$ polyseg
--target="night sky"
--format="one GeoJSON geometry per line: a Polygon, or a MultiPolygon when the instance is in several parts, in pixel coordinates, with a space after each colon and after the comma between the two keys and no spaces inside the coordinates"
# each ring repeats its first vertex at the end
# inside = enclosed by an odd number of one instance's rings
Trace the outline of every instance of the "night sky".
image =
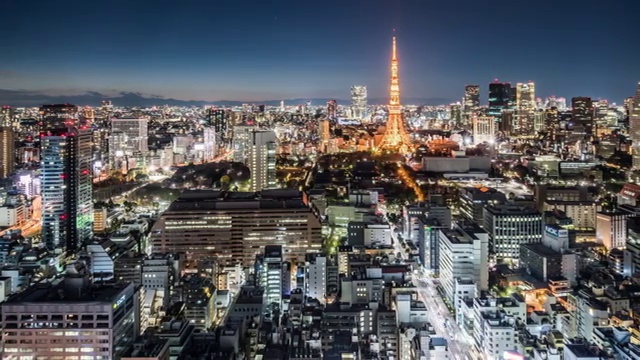
{"type": "Polygon", "coordinates": [[[402,97],[459,99],[465,84],[481,84],[482,100],[486,102],[487,84],[494,79],[513,82],[533,80],[537,83],[537,96],[590,96],[619,102],[634,93],[640,74],[640,0],[556,0],[552,1],[490,0],[205,0],[161,1],[129,0],[97,1],[0,0],[0,89],[44,91],[53,94],[67,94],[94,91],[102,92],[133,91],[181,99],[214,100],[258,100],[296,98],[349,98],[349,86],[356,84],[368,85],[370,97],[386,97],[392,29],[397,29],[402,97]]]}

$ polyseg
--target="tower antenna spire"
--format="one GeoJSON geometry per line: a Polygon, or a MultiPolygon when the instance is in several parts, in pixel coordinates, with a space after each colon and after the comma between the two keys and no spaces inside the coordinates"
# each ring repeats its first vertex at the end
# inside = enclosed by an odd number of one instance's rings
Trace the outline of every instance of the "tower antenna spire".
{"type": "Polygon", "coordinates": [[[388,109],[389,111],[385,133],[378,147],[380,149],[395,152],[406,153],[413,147],[404,125],[404,121],[402,115],[402,107],[400,103],[400,95],[399,72],[398,70],[399,62],[397,58],[396,37],[392,37],[392,54],[390,70],[390,93],[388,109]]]}

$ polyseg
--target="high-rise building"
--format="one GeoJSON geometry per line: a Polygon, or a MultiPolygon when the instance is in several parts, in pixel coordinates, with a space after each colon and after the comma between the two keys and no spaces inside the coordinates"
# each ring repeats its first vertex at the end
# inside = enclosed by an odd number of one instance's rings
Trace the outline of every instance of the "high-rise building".
{"type": "Polygon", "coordinates": [[[496,81],[489,84],[489,108],[487,114],[494,117],[500,119],[502,110],[510,109],[512,106],[512,89],[510,83],[500,83],[496,81]]]}
{"type": "Polygon", "coordinates": [[[618,249],[623,249],[626,247],[627,233],[627,219],[629,214],[624,212],[614,212],[605,211],[601,212],[598,212],[596,218],[596,241],[605,246],[607,250],[618,249]]]}
{"type": "Polygon", "coordinates": [[[335,100],[329,100],[327,103],[327,117],[330,119],[336,119],[337,117],[337,101],[335,100]]]}
{"type": "Polygon", "coordinates": [[[254,131],[251,133],[250,148],[248,154],[247,165],[250,171],[250,187],[251,191],[260,191],[264,189],[272,188],[276,188],[276,145],[277,139],[274,131],[254,131]]]}
{"type": "Polygon", "coordinates": [[[399,71],[396,47],[396,38],[393,36],[391,63],[390,90],[390,96],[388,108],[388,117],[385,132],[377,148],[384,151],[389,151],[404,154],[414,149],[411,141],[405,128],[400,99],[399,71]]]}
{"type": "Polygon", "coordinates": [[[122,168],[124,163],[124,169],[128,169],[131,167],[140,167],[140,164],[144,164],[148,151],[148,119],[122,118],[111,120],[111,132],[109,138],[109,157],[112,169],[122,168]]]}
{"type": "Polygon", "coordinates": [[[206,121],[208,126],[213,126],[215,130],[216,134],[220,140],[224,140],[228,139],[229,121],[228,117],[224,109],[208,108],[207,110],[206,121]]]}
{"type": "Polygon", "coordinates": [[[454,304],[456,293],[456,280],[469,280],[474,283],[478,291],[484,291],[488,290],[488,266],[489,244],[488,233],[475,224],[471,224],[455,223],[453,229],[439,229],[439,248],[440,255],[439,259],[440,279],[445,295],[451,304],[454,304]]]}
{"type": "Polygon", "coordinates": [[[13,125],[13,121],[14,111],[12,107],[8,106],[2,106],[2,108],[0,108],[0,127],[12,127],[13,125]]]}
{"type": "Polygon", "coordinates": [[[520,245],[530,243],[539,243],[542,241],[543,225],[543,218],[540,212],[534,207],[506,204],[502,205],[491,205],[484,208],[484,228],[489,234],[491,252],[495,255],[498,260],[512,261],[518,262],[520,254],[520,245]]]}
{"type": "Polygon", "coordinates": [[[53,104],[49,105],[43,105],[40,109],[40,121],[39,123],[41,135],[52,129],[57,129],[64,128],[71,125],[72,126],[78,124],[81,120],[79,115],[77,106],[70,104],[53,104]]]}
{"type": "Polygon", "coordinates": [[[305,266],[305,290],[304,292],[305,296],[316,299],[321,303],[325,303],[327,292],[327,257],[319,254],[308,254],[305,266]]]}
{"type": "Polygon", "coordinates": [[[281,309],[284,283],[284,279],[286,271],[286,265],[283,259],[283,249],[281,245],[266,245],[264,251],[263,264],[264,268],[262,273],[264,278],[263,280],[263,284],[265,291],[265,301],[266,305],[276,304],[281,309]]]}
{"type": "Polygon", "coordinates": [[[469,115],[478,109],[480,102],[480,90],[479,85],[466,85],[465,88],[464,99],[463,103],[464,107],[464,112],[469,115]]]}
{"type": "Polygon", "coordinates": [[[257,255],[263,253],[265,245],[283,245],[285,260],[293,263],[304,262],[306,253],[320,252],[322,241],[320,223],[309,207],[304,204],[298,191],[293,189],[279,189],[250,193],[235,192],[231,194],[220,191],[186,191],[162,214],[154,226],[150,235],[154,253],[179,253],[187,255],[187,262],[213,256],[217,258],[221,266],[252,265],[257,255]]]}
{"type": "Polygon", "coordinates": [[[233,129],[232,145],[233,155],[233,161],[238,162],[247,162],[248,152],[249,150],[252,133],[256,128],[255,126],[234,126],[233,129]]]}
{"type": "Polygon", "coordinates": [[[593,135],[594,125],[594,112],[593,105],[592,101],[590,97],[575,97],[571,99],[572,109],[572,118],[573,128],[583,133],[588,136],[593,135]]]}
{"type": "Polygon", "coordinates": [[[7,178],[12,173],[14,169],[15,159],[15,140],[14,131],[9,127],[0,127],[0,179],[7,178]]]}
{"type": "Polygon", "coordinates": [[[355,85],[351,87],[351,110],[353,118],[361,119],[366,116],[367,106],[367,87],[360,85],[355,85]]]}
{"type": "Polygon", "coordinates": [[[515,106],[516,110],[516,118],[517,132],[523,135],[532,134],[534,129],[534,124],[533,113],[536,108],[535,89],[535,83],[531,82],[526,83],[516,83],[516,102],[515,106]]]}
{"type": "Polygon", "coordinates": [[[57,249],[61,250],[74,251],[86,241],[91,240],[93,216],[91,164],[92,156],[92,135],[90,125],[77,117],[77,107],[75,113],[71,110],[76,107],[67,104],[61,105],[42,106],[41,111],[42,118],[41,133],[41,173],[42,195],[42,240],[49,250],[57,249]]]}
{"type": "Polygon", "coordinates": [[[488,116],[479,116],[475,113],[472,118],[473,120],[473,140],[475,144],[488,143],[493,144],[495,137],[496,129],[495,118],[488,116]]]}
{"type": "Polygon", "coordinates": [[[535,82],[530,82],[526,83],[516,83],[516,110],[526,110],[530,111],[536,109],[535,88],[535,82]]]}
{"type": "Polygon", "coordinates": [[[632,154],[633,168],[640,169],[640,81],[637,87],[636,93],[629,103],[630,107],[629,114],[629,135],[632,142],[632,154]]]}
{"type": "Polygon", "coordinates": [[[551,107],[546,109],[544,114],[545,122],[545,127],[547,134],[549,140],[554,141],[556,140],[556,137],[560,129],[560,117],[559,112],[557,107],[551,107]]]}
{"type": "Polygon", "coordinates": [[[139,332],[140,320],[139,289],[130,283],[92,285],[86,273],[66,275],[62,281],[37,283],[1,304],[2,315],[1,323],[3,331],[2,338],[3,346],[0,353],[3,359],[84,359],[120,359],[132,345],[139,332]]]}

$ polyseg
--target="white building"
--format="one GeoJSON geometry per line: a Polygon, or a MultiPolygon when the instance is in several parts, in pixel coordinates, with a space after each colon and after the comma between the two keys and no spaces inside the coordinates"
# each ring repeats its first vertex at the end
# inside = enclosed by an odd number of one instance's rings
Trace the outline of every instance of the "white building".
{"type": "Polygon", "coordinates": [[[377,302],[379,303],[383,301],[384,280],[382,277],[382,272],[381,268],[367,268],[365,274],[359,274],[351,278],[342,278],[340,286],[341,286],[341,301],[346,303],[355,304],[368,304],[372,302],[377,302]]]}
{"type": "Polygon", "coordinates": [[[10,227],[18,225],[22,225],[27,219],[27,212],[26,208],[24,204],[18,204],[14,205],[8,205],[0,206],[0,226],[5,227],[10,227]]]}
{"type": "Polygon", "coordinates": [[[233,161],[238,162],[243,162],[243,163],[247,161],[248,151],[250,141],[252,132],[257,128],[253,126],[234,126],[233,129],[232,145],[233,151],[233,161]]]}
{"type": "Polygon", "coordinates": [[[366,117],[367,105],[367,87],[360,85],[356,85],[351,87],[351,112],[353,117],[357,119],[362,119],[366,117]]]}
{"type": "Polygon", "coordinates": [[[454,304],[455,300],[456,283],[457,279],[471,280],[476,284],[478,291],[483,291],[488,290],[488,251],[489,243],[488,234],[475,224],[464,226],[460,224],[454,224],[454,229],[440,229],[439,234],[439,246],[440,256],[439,260],[440,276],[440,281],[444,290],[445,295],[450,304],[454,304]]]}
{"type": "Polygon", "coordinates": [[[635,96],[631,99],[629,114],[630,112],[629,121],[629,135],[631,139],[632,143],[632,154],[633,168],[640,169],[640,83],[639,81],[637,88],[635,96]]]}
{"type": "Polygon", "coordinates": [[[112,168],[128,168],[138,166],[137,161],[143,161],[148,153],[148,119],[129,118],[111,119],[111,132],[109,136],[109,158],[112,168]]]}
{"type": "Polygon", "coordinates": [[[473,121],[473,140],[475,145],[483,143],[493,144],[494,142],[496,130],[495,132],[495,118],[490,116],[478,116],[474,114],[473,121]]]}
{"type": "Polygon", "coordinates": [[[246,165],[250,168],[250,187],[251,191],[260,191],[264,189],[276,188],[276,136],[274,131],[252,131],[249,146],[248,156],[246,165]]]}
{"type": "Polygon", "coordinates": [[[263,282],[265,291],[265,304],[268,306],[275,303],[279,308],[282,308],[282,298],[284,283],[283,279],[285,271],[283,261],[282,246],[273,245],[271,246],[265,246],[264,255],[264,278],[263,282]]]}
{"type": "Polygon", "coordinates": [[[306,274],[306,278],[305,285],[306,287],[305,296],[316,299],[321,303],[324,303],[326,298],[326,290],[327,286],[326,282],[327,278],[327,257],[323,256],[315,256],[315,258],[307,261],[305,266],[306,274]]]}
{"type": "Polygon", "coordinates": [[[512,261],[518,261],[520,254],[520,245],[530,243],[538,243],[542,242],[543,222],[542,214],[532,207],[505,204],[488,206],[484,210],[484,229],[489,233],[491,250],[495,254],[497,259],[512,261]]]}
{"type": "Polygon", "coordinates": [[[627,220],[628,214],[623,212],[598,212],[596,218],[596,239],[599,243],[604,245],[608,250],[615,249],[623,249],[626,247],[627,231],[627,220]]]}

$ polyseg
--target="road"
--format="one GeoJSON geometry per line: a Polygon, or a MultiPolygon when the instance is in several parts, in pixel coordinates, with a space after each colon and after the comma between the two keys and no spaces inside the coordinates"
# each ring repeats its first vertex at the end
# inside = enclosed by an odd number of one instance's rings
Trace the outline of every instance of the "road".
{"type": "MultiPolygon", "coordinates": [[[[413,282],[417,289],[419,300],[423,301],[426,307],[429,311],[430,322],[439,337],[446,339],[452,359],[459,360],[474,360],[483,358],[479,352],[469,343],[464,338],[463,334],[441,297],[438,293],[431,277],[422,269],[412,274],[413,282]]],[[[401,245],[396,235],[395,228],[391,232],[395,250],[395,253],[400,253],[404,259],[408,259],[408,255],[401,245]]]]}

